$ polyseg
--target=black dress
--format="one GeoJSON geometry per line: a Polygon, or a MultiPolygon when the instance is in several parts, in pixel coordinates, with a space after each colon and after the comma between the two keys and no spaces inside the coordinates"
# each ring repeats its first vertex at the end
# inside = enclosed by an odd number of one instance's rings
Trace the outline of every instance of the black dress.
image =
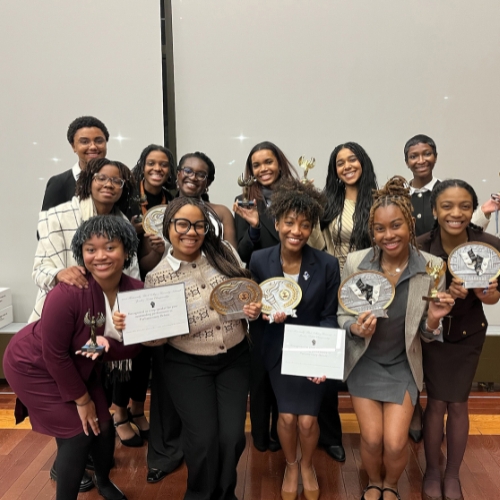
{"type": "MultiPolygon", "coordinates": [[[[422,343],[424,379],[428,395],[434,399],[451,403],[467,401],[484,342],[488,324],[483,309],[483,304],[471,289],[465,299],[456,299],[456,303],[449,315],[443,319],[443,342],[422,343]]],[[[443,249],[439,227],[436,231],[423,235],[417,239],[420,248],[447,261],[448,256],[443,249]]],[[[500,239],[476,229],[467,228],[468,241],[474,241],[486,243],[500,250],[500,239]]],[[[446,286],[450,285],[452,277],[448,269],[446,275],[446,286]]]]}

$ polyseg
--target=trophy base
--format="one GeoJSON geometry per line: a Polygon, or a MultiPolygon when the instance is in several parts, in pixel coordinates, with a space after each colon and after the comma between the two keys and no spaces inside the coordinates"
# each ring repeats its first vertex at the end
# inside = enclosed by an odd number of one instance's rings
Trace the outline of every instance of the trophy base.
{"type": "Polygon", "coordinates": [[[96,345],[87,344],[83,346],[82,346],[81,350],[82,352],[94,354],[95,353],[102,354],[104,351],[104,346],[100,346],[96,345]]]}
{"type": "Polygon", "coordinates": [[[239,200],[238,199],[237,203],[239,207],[246,208],[251,208],[255,206],[255,202],[252,200],[245,201],[239,200]]]}
{"type": "Polygon", "coordinates": [[[439,297],[434,297],[422,296],[422,300],[429,302],[433,302],[438,303],[441,301],[439,297]]]}

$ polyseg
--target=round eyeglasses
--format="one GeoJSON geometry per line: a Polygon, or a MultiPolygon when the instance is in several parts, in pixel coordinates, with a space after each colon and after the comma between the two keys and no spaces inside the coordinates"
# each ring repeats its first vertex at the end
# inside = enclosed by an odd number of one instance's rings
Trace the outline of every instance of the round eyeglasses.
{"type": "Polygon", "coordinates": [[[122,189],[125,183],[123,179],[115,177],[108,177],[108,176],[104,174],[97,173],[95,174],[94,174],[93,178],[98,184],[103,185],[107,184],[110,180],[112,184],[112,185],[116,187],[122,189]]]}
{"type": "Polygon", "coordinates": [[[175,219],[170,220],[171,225],[173,222],[175,231],[179,234],[187,234],[191,229],[193,227],[197,235],[205,235],[209,230],[209,224],[207,221],[203,220],[192,222],[187,219],[183,218],[177,218],[175,219]]]}

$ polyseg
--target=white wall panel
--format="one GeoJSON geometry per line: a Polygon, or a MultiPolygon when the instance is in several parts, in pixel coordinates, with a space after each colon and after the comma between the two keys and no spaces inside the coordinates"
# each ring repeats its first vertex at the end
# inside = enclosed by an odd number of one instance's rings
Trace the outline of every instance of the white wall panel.
{"type": "Polygon", "coordinates": [[[0,1],[0,142],[2,154],[0,161],[0,223],[1,231],[0,254],[0,286],[10,286],[13,291],[15,321],[25,322],[34,304],[36,290],[31,278],[31,273],[36,245],[36,225],[46,183],[50,176],[68,169],[76,162],[76,157],[66,139],[67,126],[75,118],[82,115],[95,115],[107,125],[111,136],[108,146],[108,158],[122,161],[132,168],[142,149],[151,142],[163,143],[162,79],[161,68],[160,5],[159,0],[144,0],[140,2],[129,0],[16,0],[16,2],[0,1]]]}

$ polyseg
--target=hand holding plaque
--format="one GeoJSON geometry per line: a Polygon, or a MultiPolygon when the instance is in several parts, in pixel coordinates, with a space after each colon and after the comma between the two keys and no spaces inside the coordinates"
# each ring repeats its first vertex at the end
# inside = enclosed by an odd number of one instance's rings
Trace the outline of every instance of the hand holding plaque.
{"type": "Polygon", "coordinates": [[[259,303],[262,298],[262,292],[258,284],[251,280],[243,278],[232,278],[219,284],[212,292],[210,298],[210,305],[220,314],[226,316],[227,320],[243,319],[247,317],[242,308],[252,303],[259,303]]]}
{"type": "Polygon", "coordinates": [[[496,278],[500,273],[500,253],[493,247],[485,243],[475,242],[468,242],[456,247],[450,254],[448,260],[448,264],[451,274],[455,277],[463,281],[464,287],[468,289],[477,288],[484,288],[488,287],[490,281],[496,278]]]}
{"type": "Polygon", "coordinates": [[[284,313],[286,316],[297,317],[295,308],[298,306],[302,297],[302,291],[299,285],[291,279],[282,277],[277,277],[266,280],[260,284],[262,291],[262,312],[269,316],[269,322],[274,323],[274,315],[278,313],[284,313]]]}
{"type": "Polygon", "coordinates": [[[358,315],[369,311],[376,317],[388,317],[386,310],[394,298],[395,289],[391,282],[382,273],[375,271],[361,271],[350,276],[341,283],[338,293],[339,302],[345,310],[358,315]]]}
{"type": "Polygon", "coordinates": [[[146,234],[151,234],[163,237],[163,221],[165,212],[167,205],[157,205],[147,211],[143,219],[142,223],[144,230],[146,234]]]}
{"type": "Polygon", "coordinates": [[[249,200],[249,188],[257,181],[255,177],[251,176],[245,179],[243,174],[241,174],[237,181],[239,186],[243,188],[242,191],[242,200],[237,201],[239,207],[245,208],[252,208],[255,204],[253,200],[249,200]]]}

